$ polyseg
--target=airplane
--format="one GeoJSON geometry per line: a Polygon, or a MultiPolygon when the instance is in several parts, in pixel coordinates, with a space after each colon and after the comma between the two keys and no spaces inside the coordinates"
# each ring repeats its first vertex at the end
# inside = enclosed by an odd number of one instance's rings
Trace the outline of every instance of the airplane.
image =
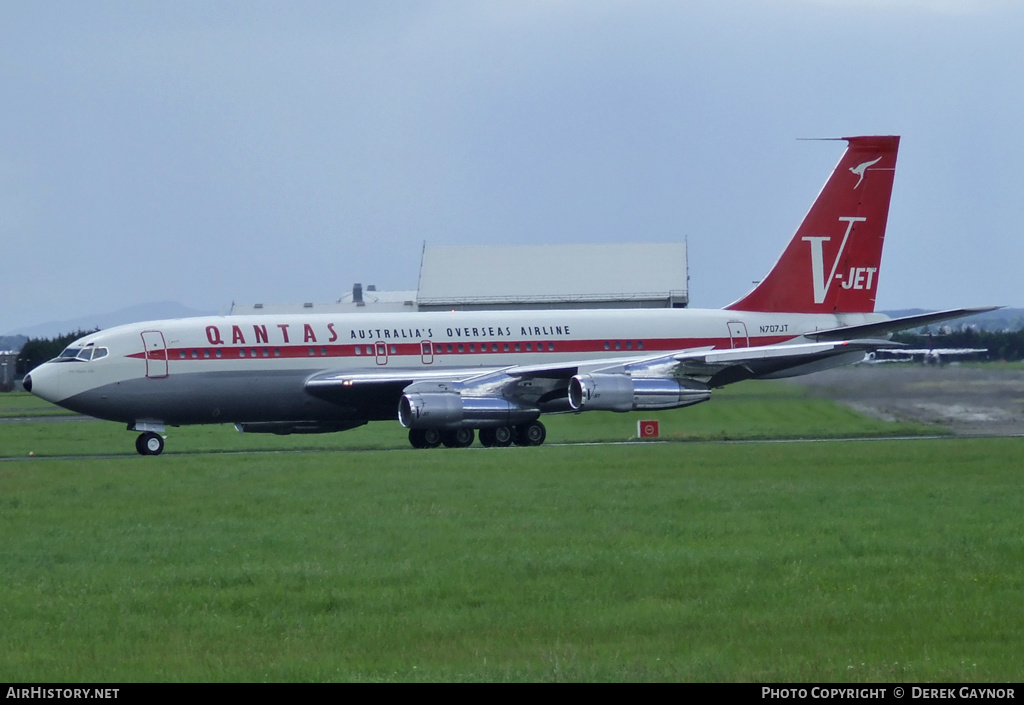
{"type": "Polygon", "coordinates": [[[926,349],[897,348],[868,352],[861,362],[868,364],[903,363],[919,362],[927,366],[939,366],[947,364],[951,358],[958,358],[987,353],[989,349],[965,348],[944,348],[926,349]]]}
{"type": "Polygon", "coordinates": [[[935,348],[933,335],[930,331],[927,335],[929,344],[928,348],[914,348],[904,347],[892,349],[882,349],[867,353],[863,362],[870,364],[920,362],[927,366],[940,366],[947,363],[952,359],[982,355],[988,352],[987,348],[935,348]]]}
{"type": "Polygon", "coordinates": [[[899,136],[847,136],[846,151],[776,264],[748,294],[723,309],[546,310],[329,314],[199,317],[125,325],[86,335],[23,378],[25,390],[72,411],[121,423],[139,434],[135,446],[140,455],[160,455],[167,426],[232,423],[243,433],[315,433],[345,431],[377,420],[399,421],[414,448],[469,447],[478,435],[482,446],[541,445],[547,437],[541,414],[607,410],[620,412],[680,408],[707,401],[715,388],[749,379],[771,379],[801,375],[862,360],[866,352],[892,347],[890,333],[993,309],[963,308],[891,319],[874,311],[882,250],[899,143],[899,136]]]}

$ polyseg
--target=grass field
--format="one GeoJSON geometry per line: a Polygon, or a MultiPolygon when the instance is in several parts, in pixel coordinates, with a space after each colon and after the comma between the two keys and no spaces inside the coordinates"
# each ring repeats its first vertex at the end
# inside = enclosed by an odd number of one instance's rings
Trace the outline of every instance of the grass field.
{"type": "MultiPolygon", "coordinates": [[[[375,441],[392,450],[134,456],[131,435],[111,423],[42,421],[0,424],[5,455],[11,426],[48,443],[49,456],[132,451],[132,457],[62,459],[37,457],[0,462],[0,622],[3,626],[0,679],[12,681],[759,681],[1016,681],[1021,676],[1020,635],[1024,630],[1021,438],[664,444],[415,451],[386,423],[375,441]],[[100,432],[113,451],[90,445],[90,426],[100,432]]],[[[750,390],[717,400],[723,416],[693,419],[717,401],[662,417],[682,437],[765,435],[803,436],[826,425],[832,436],[859,435],[860,416],[835,426],[849,412],[824,402],[811,413],[801,393],[750,390]]],[[[213,429],[174,429],[167,449],[183,449],[213,429]]],[[[232,433],[224,438],[300,444],[323,437],[248,437],[232,433]]],[[[608,414],[614,424],[631,423],[621,434],[635,434],[635,420],[608,414]]],[[[567,430],[585,416],[556,419],[567,430]]],[[[580,436],[606,431],[598,421],[580,436]]]]}

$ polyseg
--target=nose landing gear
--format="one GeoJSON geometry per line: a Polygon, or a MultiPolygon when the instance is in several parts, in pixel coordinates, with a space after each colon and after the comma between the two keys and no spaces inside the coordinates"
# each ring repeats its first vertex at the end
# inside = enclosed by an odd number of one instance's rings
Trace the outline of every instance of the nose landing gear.
{"type": "Polygon", "coordinates": [[[164,440],[161,434],[165,431],[165,426],[162,421],[146,420],[127,424],[127,430],[132,431],[138,431],[142,433],[137,437],[135,445],[137,452],[141,455],[158,455],[163,451],[164,445],[164,440]]]}
{"type": "Polygon", "coordinates": [[[164,447],[164,440],[160,435],[154,432],[146,432],[139,435],[136,440],[136,450],[141,455],[159,455],[162,451],[164,447]]]}

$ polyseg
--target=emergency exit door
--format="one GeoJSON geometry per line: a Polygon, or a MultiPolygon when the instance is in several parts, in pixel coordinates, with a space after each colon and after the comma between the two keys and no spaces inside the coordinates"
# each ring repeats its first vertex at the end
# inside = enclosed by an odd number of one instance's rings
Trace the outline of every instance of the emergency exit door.
{"type": "Polygon", "coordinates": [[[728,324],[732,348],[742,348],[749,347],[749,337],[745,323],[738,321],[731,321],[728,324]]]}

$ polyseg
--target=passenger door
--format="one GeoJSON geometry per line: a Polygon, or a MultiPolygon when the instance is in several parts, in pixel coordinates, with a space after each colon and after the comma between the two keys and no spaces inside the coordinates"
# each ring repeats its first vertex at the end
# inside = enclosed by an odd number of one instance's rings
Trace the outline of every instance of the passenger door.
{"type": "Polygon", "coordinates": [[[145,351],[146,367],[146,377],[151,378],[164,378],[168,376],[168,357],[164,335],[159,331],[143,331],[141,334],[145,351]]]}

